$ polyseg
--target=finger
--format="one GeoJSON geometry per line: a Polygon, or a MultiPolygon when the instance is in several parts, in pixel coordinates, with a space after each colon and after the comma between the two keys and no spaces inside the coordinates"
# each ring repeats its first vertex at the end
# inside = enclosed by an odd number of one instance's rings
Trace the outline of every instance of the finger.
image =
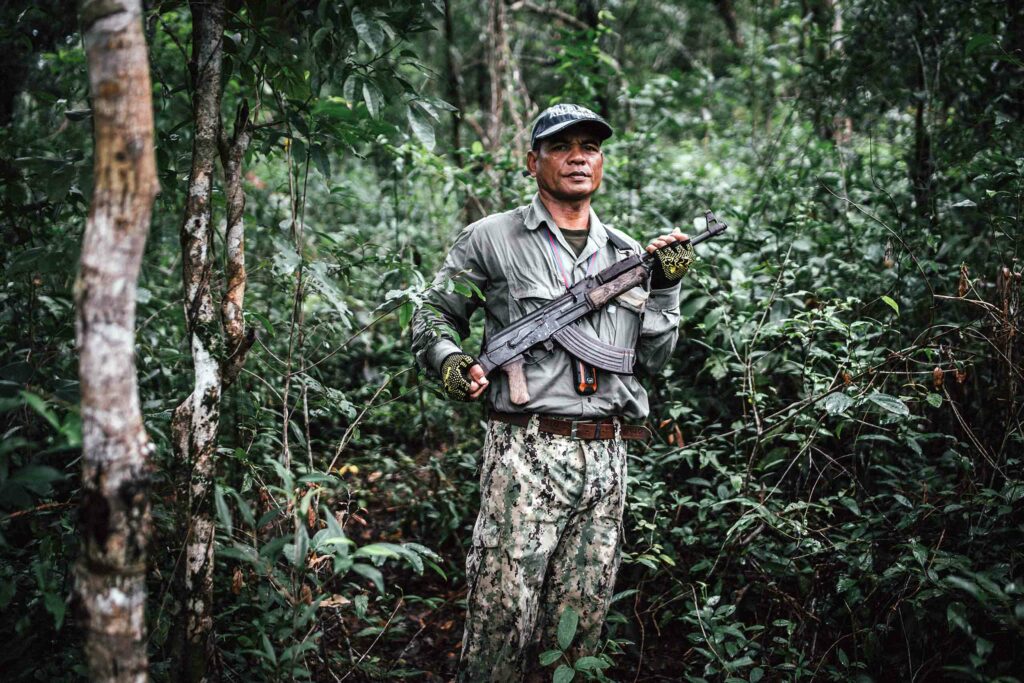
{"type": "Polygon", "coordinates": [[[469,379],[478,381],[482,381],[486,382],[486,374],[483,369],[481,365],[475,364],[469,368],[468,373],[469,379]]]}
{"type": "Polygon", "coordinates": [[[470,392],[469,396],[472,400],[476,400],[483,394],[487,387],[487,384],[482,384],[475,390],[470,392]]]}

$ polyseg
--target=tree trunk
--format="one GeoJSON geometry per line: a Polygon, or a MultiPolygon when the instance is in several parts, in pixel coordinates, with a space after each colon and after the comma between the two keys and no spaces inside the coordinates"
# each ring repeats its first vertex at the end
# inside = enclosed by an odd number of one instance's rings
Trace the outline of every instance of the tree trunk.
{"type": "Polygon", "coordinates": [[[220,148],[227,205],[225,240],[225,260],[227,289],[221,305],[221,315],[227,346],[227,353],[222,365],[222,381],[224,389],[231,385],[240,371],[248,352],[255,340],[255,329],[245,330],[243,315],[245,289],[247,284],[247,274],[245,264],[244,214],[245,198],[242,186],[242,165],[244,156],[252,137],[249,115],[248,103],[243,101],[237,111],[233,134],[230,139],[222,136],[220,148]]]}
{"type": "Polygon", "coordinates": [[[151,529],[148,493],[150,443],[142,421],[134,359],[136,283],[158,186],[153,143],[153,119],[149,68],[139,0],[86,0],[81,3],[81,22],[88,65],[95,135],[94,185],[91,209],[86,224],[75,291],[83,440],[81,520],[83,550],[75,569],[75,590],[85,632],[86,657],[92,681],[147,681],[145,602],[146,546],[151,529]]]}
{"type": "Polygon", "coordinates": [[[929,223],[933,221],[932,208],[933,175],[934,169],[931,146],[931,139],[929,127],[930,96],[923,57],[915,75],[912,92],[915,93],[914,146],[907,163],[910,182],[915,205],[915,213],[920,220],[929,223]]]}
{"type": "MultiPolygon", "coordinates": [[[[599,8],[596,0],[577,0],[577,14],[580,21],[586,25],[589,30],[596,31],[600,24],[600,17],[599,8]]],[[[595,93],[595,98],[598,111],[604,118],[611,119],[611,101],[607,89],[603,91],[595,93]]]]}
{"type": "Polygon", "coordinates": [[[459,83],[460,77],[455,52],[456,52],[451,5],[452,0],[444,0],[444,29],[446,64],[447,68],[446,89],[448,100],[457,109],[451,113],[453,159],[457,166],[462,166],[461,147],[461,116],[463,107],[459,83]]]}
{"type": "Polygon", "coordinates": [[[726,27],[730,41],[737,50],[744,48],[744,42],[740,33],[735,9],[731,0],[715,0],[715,6],[719,15],[726,27]]]}
{"type": "Polygon", "coordinates": [[[225,12],[222,0],[193,0],[190,4],[193,22],[192,57],[194,135],[191,168],[181,238],[183,261],[184,307],[193,363],[194,390],[175,410],[172,419],[172,440],[178,460],[185,464],[188,475],[184,560],[176,581],[182,611],[176,629],[175,681],[208,681],[215,652],[212,625],[213,542],[215,528],[212,511],[214,459],[222,388],[221,359],[223,346],[211,289],[212,257],[212,185],[220,132],[222,44],[225,12]]]}
{"type": "Polygon", "coordinates": [[[488,17],[488,27],[489,43],[486,57],[489,89],[488,112],[483,143],[490,152],[498,152],[501,142],[501,136],[505,105],[505,74],[508,67],[507,60],[506,15],[505,0],[491,0],[488,17]]]}

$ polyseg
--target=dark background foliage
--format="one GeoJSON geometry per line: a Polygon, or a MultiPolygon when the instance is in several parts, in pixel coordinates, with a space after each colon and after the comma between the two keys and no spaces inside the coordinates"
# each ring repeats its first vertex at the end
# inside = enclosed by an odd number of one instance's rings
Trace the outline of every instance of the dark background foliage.
{"type": "MultiPolygon", "coordinates": [[[[258,127],[246,161],[249,280],[245,318],[260,331],[245,371],[224,397],[215,500],[219,524],[215,620],[221,675],[228,680],[448,680],[459,652],[465,550],[476,509],[481,408],[447,404],[408,353],[407,321],[457,230],[471,219],[524,202],[533,190],[520,173],[529,122],[543,106],[562,100],[584,103],[608,116],[618,133],[606,146],[606,179],[595,205],[603,219],[641,239],[714,209],[733,229],[708,246],[684,287],[682,335],[670,367],[651,378],[653,444],[632,450],[624,566],[600,661],[560,661],[562,680],[921,680],[1018,681],[1024,662],[1022,412],[1021,213],[1024,196],[1024,10],[1021,3],[865,0],[488,2],[391,0],[385,3],[249,2],[229,6],[224,112],[247,99],[258,127]]],[[[73,680],[85,676],[70,593],[80,436],[71,290],[91,184],[91,123],[84,58],[71,3],[42,1],[0,7],[0,207],[3,229],[0,358],[0,666],[7,680],[73,680]]],[[[191,143],[188,6],[168,0],[147,9],[161,186],[139,289],[137,360],[146,425],[154,441],[154,539],[148,609],[153,677],[169,677],[168,631],[178,608],[168,587],[184,541],[176,512],[184,473],[168,443],[170,412],[189,390],[190,358],[184,329],[178,236],[191,143]]]]}

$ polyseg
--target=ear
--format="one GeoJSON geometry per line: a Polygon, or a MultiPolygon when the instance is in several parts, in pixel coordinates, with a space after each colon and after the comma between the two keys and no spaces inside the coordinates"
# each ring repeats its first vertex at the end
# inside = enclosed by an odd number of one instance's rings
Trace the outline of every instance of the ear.
{"type": "Polygon", "coordinates": [[[537,155],[535,151],[531,149],[527,154],[527,169],[531,176],[536,176],[537,168],[537,155]]]}

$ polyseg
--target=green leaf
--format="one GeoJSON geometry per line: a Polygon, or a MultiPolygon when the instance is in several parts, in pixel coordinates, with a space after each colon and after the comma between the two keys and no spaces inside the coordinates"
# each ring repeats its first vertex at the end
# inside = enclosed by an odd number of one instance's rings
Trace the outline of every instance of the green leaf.
{"type": "Polygon", "coordinates": [[[968,41],[965,47],[965,56],[969,56],[976,52],[981,48],[998,43],[997,39],[993,36],[989,34],[974,34],[968,41]]]}
{"type": "Polygon", "coordinates": [[[837,391],[827,395],[823,400],[822,405],[828,415],[840,415],[846,412],[854,403],[851,398],[841,391],[837,391]]]}
{"type": "Polygon", "coordinates": [[[414,310],[414,305],[410,302],[406,302],[399,307],[398,312],[399,324],[402,329],[406,328],[410,323],[414,310]]]}
{"type": "Polygon", "coordinates": [[[63,479],[64,475],[54,468],[48,466],[34,465],[28,465],[18,470],[10,477],[9,481],[17,483],[25,487],[33,490],[40,489],[48,489],[48,486],[51,482],[63,479]]]}
{"type": "Polygon", "coordinates": [[[391,559],[399,558],[401,555],[393,546],[389,547],[389,544],[376,543],[360,547],[354,554],[354,557],[360,558],[373,557],[383,557],[391,559]]]}
{"type": "Polygon", "coordinates": [[[364,101],[370,114],[373,119],[377,119],[379,116],[384,97],[378,86],[370,81],[365,81],[362,90],[364,101]]]}
{"type": "Polygon", "coordinates": [[[310,149],[310,154],[315,166],[325,179],[329,179],[331,175],[330,159],[324,147],[320,145],[313,145],[310,149]]]}
{"type": "Polygon", "coordinates": [[[926,397],[927,403],[936,408],[940,407],[942,405],[943,399],[941,395],[936,393],[929,393],[926,397]]]}
{"type": "MultiPolygon", "coordinates": [[[[323,518],[326,522],[328,532],[331,540],[338,538],[347,540],[346,534],[341,526],[338,522],[333,513],[327,506],[321,504],[321,509],[323,513],[323,518]]],[[[351,543],[338,543],[339,547],[335,551],[336,554],[343,555],[348,555],[348,547],[351,543]]]]}
{"type": "Polygon", "coordinates": [[[326,26],[321,26],[314,34],[312,40],[312,44],[314,48],[319,47],[325,39],[329,37],[331,33],[331,29],[326,26]]]}
{"type": "Polygon", "coordinates": [[[868,400],[887,411],[895,415],[902,416],[908,416],[911,412],[904,402],[898,398],[877,392],[867,395],[868,400]]]}
{"type": "Polygon", "coordinates": [[[357,616],[360,619],[364,619],[368,605],[368,596],[365,594],[359,594],[353,600],[353,606],[357,616]]]}
{"type": "Polygon", "coordinates": [[[758,683],[763,679],[764,675],[764,670],[759,667],[754,667],[750,672],[748,679],[750,683],[758,683]]]}
{"type": "Polygon", "coordinates": [[[59,631],[62,626],[66,612],[67,603],[62,595],[48,592],[43,595],[43,600],[45,608],[54,618],[55,629],[59,631]]]}
{"type": "Polygon", "coordinates": [[[883,295],[881,298],[881,300],[892,308],[898,317],[900,312],[898,303],[889,296],[883,295]]]}
{"type": "Polygon", "coordinates": [[[547,667],[562,657],[563,653],[559,650],[548,650],[541,653],[539,659],[541,665],[547,667]]]}
{"type": "Polygon", "coordinates": [[[575,669],[579,671],[601,670],[610,666],[610,663],[600,657],[590,656],[584,656],[575,662],[575,669]]]}
{"type": "Polygon", "coordinates": [[[268,637],[265,633],[261,633],[264,652],[270,661],[275,664],[277,663],[277,658],[272,644],[268,637]]]}
{"type": "Polygon", "coordinates": [[[359,37],[371,50],[375,55],[380,53],[383,47],[385,37],[384,32],[379,22],[365,15],[359,7],[352,8],[351,17],[353,25],[359,37]]]}
{"type": "Polygon", "coordinates": [[[427,114],[414,105],[409,105],[407,112],[407,116],[413,133],[423,146],[433,152],[436,142],[432,122],[427,114]]]}
{"type": "Polygon", "coordinates": [[[557,629],[557,641],[562,650],[568,650],[576,633],[578,625],[579,617],[578,613],[571,607],[566,607],[562,612],[557,629]]]}
{"type": "Polygon", "coordinates": [[[904,495],[896,493],[898,494],[893,494],[893,497],[897,502],[906,507],[912,509],[913,507],[912,503],[904,495]]]}
{"type": "Polygon", "coordinates": [[[356,563],[351,566],[352,571],[372,581],[380,594],[385,592],[383,577],[381,572],[377,568],[366,564],[356,563]]]}
{"type": "Polygon", "coordinates": [[[225,499],[223,488],[217,484],[214,491],[215,507],[219,522],[226,532],[231,537],[233,529],[232,518],[225,499]]]}
{"type": "Polygon", "coordinates": [[[60,422],[56,415],[48,406],[45,400],[41,397],[33,393],[26,391],[20,391],[21,395],[24,399],[26,404],[30,406],[32,409],[49,422],[51,426],[58,430],[60,429],[60,422]]]}
{"type": "Polygon", "coordinates": [[[292,556],[289,558],[295,567],[304,567],[309,545],[309,538],[304,524],[300,523],[294,534],[292,556]]]}
{"type": "Polygon", "coordinates": [[[576,673],[574,669],[562,663],[555,671],[553,677],[553,683],[568,683],[573,680],[576,673]]]}
{"type": "Polygon", "coordinates": [[[270,337],[274,336],[274,330],[273,325],[268,317],[260,313],[253,311],[245,311],[245,317],[253,317],[258,321],[270,337]]]}

